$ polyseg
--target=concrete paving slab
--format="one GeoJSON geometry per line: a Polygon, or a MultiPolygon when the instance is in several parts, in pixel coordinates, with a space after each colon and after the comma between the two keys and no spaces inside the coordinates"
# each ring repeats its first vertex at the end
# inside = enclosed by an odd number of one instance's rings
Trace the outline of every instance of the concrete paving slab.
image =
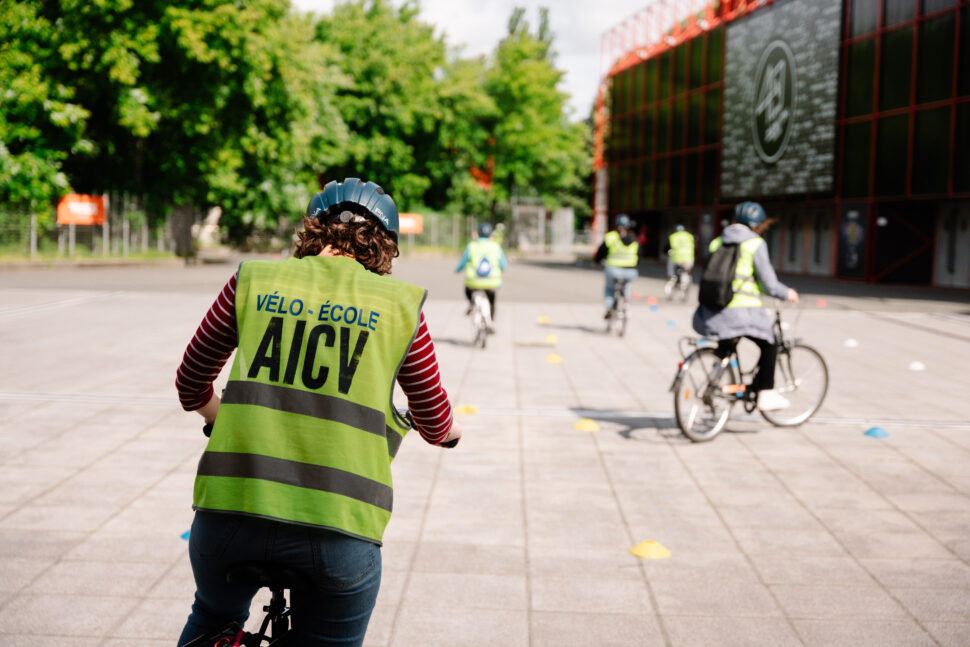
{"type": "MultiPolygon", "coordinates": [[[[630,331],[621,339],[603,334],[599,298],[602,274],[565,264],[514,262],[515,278],[500,295],[498,330],[485,352],[471,348],[463,304],[446,261],[403,259],[394,272],[425,277],[433,284],[426,312],[451,400],[478,407],[478,413],[458,415],[467,435],[456,451],[442,452],[409,435],[394,465],[395,513],[385,537],[383,584],[365,644],[369,647],[607,645],[965,644],[970,633],[970,476],[970,409],[952,381],[970,346],[970,316],[957,314],[965,303],[859,294],[829,296],[826,310],[806,305],[784,315],[827,359],[833,384],[814,421],[795,429],[773,429],[757,416],[739,416],[711,443],[694,445],[681,436],[673,420],[668,387],[680,357],[676,342],[688,332],[691,305],[633,303],[630,331]],[[630,555],[629,548],[644,540],[658,541],[672,552],[667,559],[645,560],[630,555]],[[884,426],[891,436],[877,441],[862,434],[870,426],[884,426]],[[597,422],[597,432],[573,428],[583,417],[597,422]],[[919,374],[906,368],[915,359],[927,365],[919,374]]],[[[190,491],[203,442],[196,418],[179,410],[172,385],[175,365],[201,316],[235,267],[154,268],[145,271],[91,270],[85,281],[59,270],[16,277],[0,272],[0,330],[10,371],[0,373],[0,645],[172,644],[188,613],[194,587],[183,534],[191,526],[190,491]]],[[[657,275],[637,279],[641,294],[660,293],[657,275]]],[[[263,592],[252,603],[259,617],[263,592]]]]}

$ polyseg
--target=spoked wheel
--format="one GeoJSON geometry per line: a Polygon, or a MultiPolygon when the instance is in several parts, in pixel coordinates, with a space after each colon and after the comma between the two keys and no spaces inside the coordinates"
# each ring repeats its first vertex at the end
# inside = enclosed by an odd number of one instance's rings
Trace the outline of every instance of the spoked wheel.
{"type": "Polygon", "coordinates": [[[628,320],[628,309],[625,302],[620,302],[620,303],[616,310],[615,315],[616,319],[615,328],[617,336],[623,337],[626,331],[628,320]]]}
{"type": "Polygon", "coordinates": [[[789,406],[781,410],[769,411],[761,411],[761,415],[770,423],[777,426],[797,426],[808,420],[820,407],[827,393],[828,381],[827,367],[820,353],[810,346],[799,344],[795,344],[787,348],[779,349],[775,372],[775,389],[790,402],[789,406]]]}
{"type": "Polygon", "coordinates": [[[671,277],[665,282],[664,287],[664,292],[665,296],[668,300],[672,298],[673,290],[675,286],[676,277],[671,277]]]}
{"type": "Polygon", "coordinates": [[[682,432],[693,442],[704,442],[713,439],[725,426],[730,415],[731,408],[737,399],[735,395],[725,392],[731,390],[723,388],[739,382],[732,367],[728,366],[725,370],[721,371],[716,384],[710,384],[710,378],[721,361],[712,348],[701,348],[694,352],[685,360],[681,373],[673,387],[675,417],[682,432]]]}

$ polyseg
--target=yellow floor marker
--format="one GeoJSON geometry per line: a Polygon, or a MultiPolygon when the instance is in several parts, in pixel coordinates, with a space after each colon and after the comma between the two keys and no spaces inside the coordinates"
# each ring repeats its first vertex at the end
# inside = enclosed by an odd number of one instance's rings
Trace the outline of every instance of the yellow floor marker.
{"type": "Polygon", "coordinates": [[[544,315],[537,317],[537,323],[540,324],[548,324],[549,322],[549,317],[544,315]]]}
{"type": "Polygon", "coordinates": [[[473,405],[461,405],[455,408],[455,413],[460,414],[474,414],[478,413],[478,408],[473,405]]]}
{"type": "Polygon", "coordinates": [[[636,556],[647,559],[665,559],[671,556],[671,551],[658,542],[652,540],[644,541],[630,549],[630,552],[636,556]]]}
{"type": "Polygon", "coordinates": [[[546,361],[549,363],[553,363],[555,364],[562,363],[562,358],[554,353],[547,356],[546,361]]]}
{"type": "Polygon", "coordinates": [[[600,427],[596,422],[588,418],[585,418],[578,421],[573,425],[573,429],[580,431],[587,432],[594,432],[599,431],[600,427]]]}
{"type": "Polygon", "coordinates": [[[545,341],[546,343],[551,344],[557,344],[559,340],[557,335],[551,334],[546,336],[545,341]]]}

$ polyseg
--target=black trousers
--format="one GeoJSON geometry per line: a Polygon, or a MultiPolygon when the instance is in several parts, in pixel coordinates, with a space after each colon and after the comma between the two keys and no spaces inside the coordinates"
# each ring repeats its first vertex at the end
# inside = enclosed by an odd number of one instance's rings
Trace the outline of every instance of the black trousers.
{"type": "MultiPolygon", "coordinates": [[[[754,342],[760,350],[760,356],[756,373],[749,388],[754,392],[773,389],[774,385],[775,364],[777,357],[777,347],[775,343],[754,337],[746,336],[745,338],[754,342]]],[[[727,357],[735,347],[739,340],[720,340],[715,354],[722,358],[727,357]]]]}
{"type": "MultiPolygon", "coordinates": [[[[491,317],[494,321],[495,317],[495,302],[496,290],[484,290],[490,305],[491,317]]],[[[472,302],[472,294],[473,290],[471,288],[465,287],[465,295],[470,305],[472,302]]]]}

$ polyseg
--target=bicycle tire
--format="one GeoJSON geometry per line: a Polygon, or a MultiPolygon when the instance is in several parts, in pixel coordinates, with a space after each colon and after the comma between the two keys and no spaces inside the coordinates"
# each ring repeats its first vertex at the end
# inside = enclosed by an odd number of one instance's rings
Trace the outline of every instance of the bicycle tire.
{"type": "Polygon", "coordinates": [[[760,411],[763,418],[773,425],[781,427],[794,427],[802,424],[811,418],[821,406],[827,393],[828,383],[828,369],[823,357],[816,349],[808,345],[797,343],[779,350],[775,373],[775,389],[789,401],[790,405],[784,409],[772,411],[760,411]]]}
{"type": "Polygon", "coordinates": [[[619,318],[617,332],[617,337],[624,337],[627,327],[629,313],[628,312],[628,305],[623,301],[618,311],[619,318]]]}
{"type": "Polygon", "coordinates": [[[685,359],[678,376],[673,385],[675,418],[680,429],[692,442],[706,442],[711,440],[723,430],[729,418],[735,400],[733,396],[722,395],[720,387],[729,384],[737,384],[740,380],[732,366],[727,366],[718,379],[718,385],[713,389],[709,388],[711,372],[721,361],[712,348],[701,348],[696,350],[685,359]]]}

